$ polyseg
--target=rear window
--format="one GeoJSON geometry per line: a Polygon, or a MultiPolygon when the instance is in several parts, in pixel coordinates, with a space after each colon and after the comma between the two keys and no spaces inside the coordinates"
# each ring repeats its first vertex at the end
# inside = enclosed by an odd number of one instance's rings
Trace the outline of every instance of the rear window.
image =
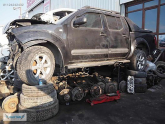
{"type": "Polygon", "coordinates": [[[110,16],[106,16],[107,22],[109,29],[118,30],[122,29],[123,27],[121,20],[119,17],[110,16]]]}

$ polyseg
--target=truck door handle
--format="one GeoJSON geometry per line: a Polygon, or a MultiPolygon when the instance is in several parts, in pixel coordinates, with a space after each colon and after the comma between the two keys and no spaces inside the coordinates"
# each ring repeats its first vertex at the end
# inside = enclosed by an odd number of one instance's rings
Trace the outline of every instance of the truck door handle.
{"type": "Polygon", "coordinates": [[[107,36],[105,33],[101,32],[100,35],[101,36],[107,36]]]}
{"type": "Polygon", "coordinates": [[[122,35],[123,37],[127,37],[127,35],[122,35]]]}

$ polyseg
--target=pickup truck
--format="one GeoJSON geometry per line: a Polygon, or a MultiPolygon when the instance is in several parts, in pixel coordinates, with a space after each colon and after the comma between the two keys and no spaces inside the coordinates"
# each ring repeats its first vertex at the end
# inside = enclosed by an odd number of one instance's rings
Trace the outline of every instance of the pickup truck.
{"type": "Polygon", "coordinates": [[[138,71],[144,71],[146,64],[147,57],[151,55],[156,48],[155,42],[155,37],[152,31],[144,30],[140,28],[129,19],[126,17],[121,16],[118,12],[89,7],[90,6],[86,6],[68,15],[56,22],[56,24],[49,23],[42,21],[34,20],[30,19],[25,21],[14,21],[6,26],[4,33],[7,33],[11,46],[10,62],[12,63],[18,74],[21,80],[28,84],[33,85],[37,85],[39,79],[43,79],[45,81],[49,81],[55,71],[57,73],[64,73],[68,70],[74,69],[107,65],[113,65],[115,62],[120,61],[126,63],[130,63],[130,69],[138,71]]]}

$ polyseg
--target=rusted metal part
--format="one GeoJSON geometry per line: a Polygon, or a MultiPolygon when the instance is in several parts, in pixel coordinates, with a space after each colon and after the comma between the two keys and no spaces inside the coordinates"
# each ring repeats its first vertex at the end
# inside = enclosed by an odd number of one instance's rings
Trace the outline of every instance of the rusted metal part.
{"type": "Polygon", "coordinates": [[[77,72],[79,73],[74,73],[62,76],[60,76],[52,77],[52,81],[58,93],[58,97],[60,101],[60,103],[67,103],[71,101],[79,101],[83,99],[87,94],[91,95],[93,97],[97,97],[101,95],[106,94],[113,93],[117,91],[117,84],[116,84],[113,82],[112,82],[110,77],[105,77],[105,78],[97,73],[96,72],[91,75],[87,74],[89,73],[81,72],[77,72]]]}

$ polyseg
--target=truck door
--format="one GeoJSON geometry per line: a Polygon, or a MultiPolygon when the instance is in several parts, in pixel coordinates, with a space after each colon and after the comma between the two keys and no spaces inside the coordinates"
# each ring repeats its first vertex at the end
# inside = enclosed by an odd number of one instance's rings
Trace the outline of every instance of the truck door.
{"type": "Polygon", "coordinates": [[[68,30],[69,41],[69,45],[71,53],[72,61],[79,61],[98,60],[107,59],[108,57],[108,51],[109,53],[108,45],[105,41],[103,34],[104,34],[104,30],[102,26],[102,22],[101,15],[102,14],[89,12],[85,12],[83,13],[74,19],[73,20],[71,24],[71,26],[68,30]],[[79,27],[74,27],[73,23],[76,18],[82,17],[83,16],[87,18],[87,22],[84,24],[77,26],[79,27]]]}
{"type": "Polygon", "coordinates": [[[125,25],[123,21],[125,21],[122,17],[118,16],[110,15],[105,15],[105,18],[107,26],[108,31],[107,32],[107,36],[109,40],[109,58],[125,58],[127,55],[129,51],[129,28],[125,26],[128,26],[126,25],[125,25]]]}

